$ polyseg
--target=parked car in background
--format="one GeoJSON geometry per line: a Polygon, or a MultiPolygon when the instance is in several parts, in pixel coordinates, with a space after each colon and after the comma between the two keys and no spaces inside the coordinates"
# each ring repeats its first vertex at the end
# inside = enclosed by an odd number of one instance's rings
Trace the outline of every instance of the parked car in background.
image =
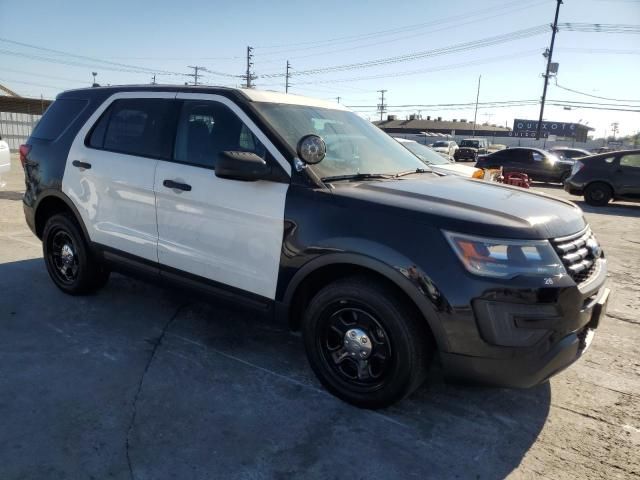
{"type": "Polygon", "coordinates": [[[640,202],[640,150],[628,150],[630,151],[604,153],[599,155],[587,157],[576,161],[571,172],[571,176],[566,180],[564,189],[571,194],[583,196],[587,204],[595,206],[602,206],[613,200],[623,200],[640,202]]]}
{"type": "Polygon", "coordinates": [[[478,155],[486,154],[488,151],[488,140],[484,138],[471,138],[462,140],[458,149],[454,154],[455,161],[477,161],[478,155]]]}
{"type": "Polygon", "coordinates": [[[480,158],[476,164],[476,167],[486,169],[486,168],[493,169],[502,167],[504,173],[518,172],[527,174],[533,180],[562,183],[570,176],[573,161],[564,160],[556,155],[544,150],[533,148],[518,147],[502,150],[480,158]]]}
{"type": "Polygon", "coordinates": [[[580,158],[592,155],[592,153],[584,149],[569,147],[554,147],[548,150],[562,158],[570,160],[573,159],[580,158]]]}
{"type": "Polygon", "coordinates": [[[450,157],[454,156],[455,152],[459,147],[455,141],[437,141],[431,145],[436,152],[445,154],[450,157]]]}
{"type": "Polygon", "coordinates": [[[490,144],[487,149],[488,153],[493,153],[498,151],[503,150],[507,148],[507,146],[503,144],[490,144]]]}
{"type": "Polygon", "coordinates": [[[3,140],[0,135],[0,175],[9,171],[10,169],[10,150],[7,142],[3,140]]]}
{"type": "Polygon", "coordinates": [[[466,165],[457,165],[456,163],[446,159],[439,153],[430,147],[420,144],[416,141],[399,138],[393,138],[406,148],[434,171],[438,173],[455,175],[474,178],[484,178],[484,170],[466,165]]]}

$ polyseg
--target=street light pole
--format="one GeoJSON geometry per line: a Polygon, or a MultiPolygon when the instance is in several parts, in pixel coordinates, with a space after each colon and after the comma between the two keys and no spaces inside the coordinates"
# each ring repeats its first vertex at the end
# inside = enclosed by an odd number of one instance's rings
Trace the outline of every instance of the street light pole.
{"type": "Polygon", "coordinates": [[[547,53],[547,61],[546,72],[544,76],[544,82],[543,93],[541,101],[540,113],[536,131],[536,140],[540,140],[540,134],[542,125],[544,109],[549,78],[550,74],[550,67],[552,60],[553,49],[554,49],[555,38],[558,28],[557,29],[560,5],[564,2],[561,0],[557,0],[554,22],[552,26],[552,34],[550,46],[547,53]]]}
{"type": "Polygon", "coordinates": [[[477,95],[475,108],[473,126],[473,130],[472,137],[475,137],[476,127],[477,114],[479,97],[480,88],[481,80],[481,75],[479,75],[478,82],[477,95]]]}

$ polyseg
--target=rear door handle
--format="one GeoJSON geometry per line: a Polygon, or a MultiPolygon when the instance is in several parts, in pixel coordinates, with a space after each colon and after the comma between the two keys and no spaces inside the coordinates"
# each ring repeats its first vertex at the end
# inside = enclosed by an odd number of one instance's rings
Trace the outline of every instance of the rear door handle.
{"type": "Polygon", "coordinates": [[[91,164],[86,162],[83,162],[78,160],[74,160],[72,163],[73,166],[78,168],[85,169],[89,169],[91,168],[91,164]]]}
{"type": "Polygon", "coordinates": [[[186,184],[167,179],[163,181],[163,186],[167,188],[176,189],[184,191],[191,191],[192,188],[191,185],[186,184]]]}

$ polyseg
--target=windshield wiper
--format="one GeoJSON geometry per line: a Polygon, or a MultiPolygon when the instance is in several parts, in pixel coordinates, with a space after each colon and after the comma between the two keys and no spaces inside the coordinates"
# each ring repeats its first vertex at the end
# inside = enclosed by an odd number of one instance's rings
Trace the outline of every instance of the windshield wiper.
{"type": "Polygon", "coordinates": [[[395,179],[396,178],[408,175],[420,173],[432,173],[432,170],[430,169],[416,168],[415,170],[411,170],[400,172],[394,175],[395,179]]]}
{"type": "Polygon", "coordinates": [[[320,179],[324,182],[336,181],[347,180],[357,180],[380,179],[387,179],[394,178],[394,175],[385,174],[369,173],[357,173],[355,174],[350,174],[333,176],[323,177],[320,179]]]}

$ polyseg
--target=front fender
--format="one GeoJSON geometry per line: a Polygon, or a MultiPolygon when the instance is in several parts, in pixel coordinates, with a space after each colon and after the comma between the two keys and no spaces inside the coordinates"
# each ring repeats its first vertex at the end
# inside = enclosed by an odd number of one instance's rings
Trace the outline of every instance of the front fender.
{"type": "MultiPolygon", "coordinates": [[[[314,273],[325,267],[350,265],[368,270],[384,277],[395,285],[409,297],[419,310],[427,322],[438,346],[441,351],[448,351],[447,339],[437,311],[443,307],[444,298],[428,276],[413,262],[401,254],[388,247],[359,239],[348,239],[344,238],[340,243],[343,248],[350,244],[359,244],[360,252],[350,251],[346,249],[336,252],[336,247],[332,247],[333,252],[321,254],[308,261],[296,271],[287,284],[282,286],[282,294],[281,298],[282,308],[288,312],[298,289],[304,280],[314,273]],[[365,248],[375,252],[375,257],[362,252],[365,248]]],[[[332,242],[334,246],[338,242],[332,242]]]]}

